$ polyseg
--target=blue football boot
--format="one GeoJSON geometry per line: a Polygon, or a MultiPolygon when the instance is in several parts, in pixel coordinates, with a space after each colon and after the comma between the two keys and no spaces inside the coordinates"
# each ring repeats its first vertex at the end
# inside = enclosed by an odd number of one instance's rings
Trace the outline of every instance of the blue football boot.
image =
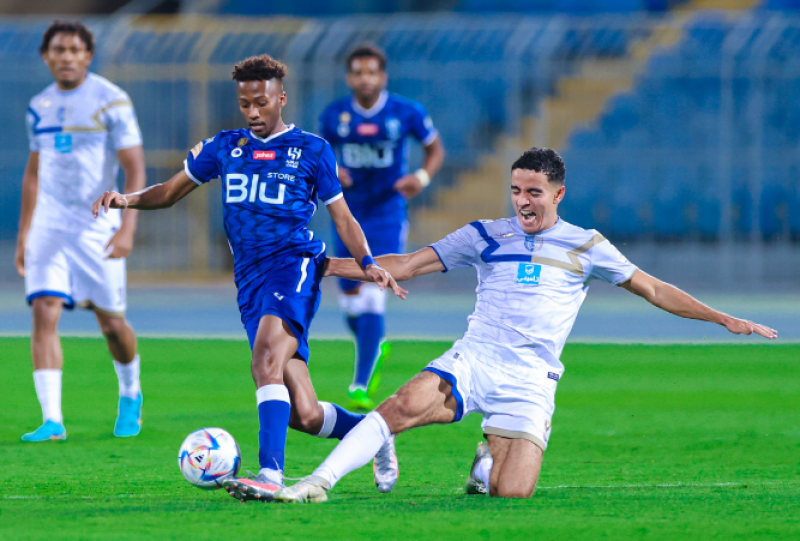
{"type": "Polygon", "coordinates": [[[141,429],[141,423],[143,396],[140,392],[135,400],[127,397],[120,397],[118,407],[118,413],[113,432],[116,437],[132,437],[138,435],[141,429]]]}
{"type": "Polygon", "coordinates": [[[63,424],[55,422],[51,420],[47,420],[44,424],[32,432],[24,434],[21,438],[22,441],[29,442],[40,442],[54,440],[66,440],[67,436],[65,428],[63,424]]]}

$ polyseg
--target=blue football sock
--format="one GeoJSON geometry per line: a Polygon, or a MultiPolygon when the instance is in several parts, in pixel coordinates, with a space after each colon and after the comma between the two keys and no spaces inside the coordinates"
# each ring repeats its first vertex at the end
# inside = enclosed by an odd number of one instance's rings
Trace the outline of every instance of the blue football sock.
{"type": "Polygon", "coordinates": [[[346,322],[351,331],[354,335],[357,335],[358,331],[358,316],[354,316],[348,315],[346,317],[346,322]]]}
{"type": "Polygon", "coordinates": [[[260,387],[256,392],[258,404],[259,422],[259,459],[260,467],[274,470],[283,471],[286,441],[291,409],[288,391],[285,385],[273,384],[260,387]]]}
{"type": "Polygon", "coordinates": [[[384,336],[384,318],[383,314],[365,313],[358,317],[356,338],[357,346],[357,350],[356,369],[353,384],[353,386],[366,389],[379,355],[379,348],[384,336]]]}
{"type": "Polygon", "coordinates": [[[335,404],[324,402],[320,402],[320,406],[322,406],[324,415],[323,427],[317,437],[341,439],[366,416],[365,415],[353,413],[346,410],[335,404]]]}

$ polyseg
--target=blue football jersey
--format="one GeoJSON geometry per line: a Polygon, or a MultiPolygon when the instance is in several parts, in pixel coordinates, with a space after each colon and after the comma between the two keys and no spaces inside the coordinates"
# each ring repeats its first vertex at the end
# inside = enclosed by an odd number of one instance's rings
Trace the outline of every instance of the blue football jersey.
{"type": "Polygon", "coordinates": [[[307,226],[317,207],[315,200],[319,198],[327,205],[342,197],[342,188],[338,179],[335,155],[329,143],[318,136],[290,126],[286,130],[264,139],[245,129],[224,131],[197,144],[190,152],[184,163],[185,172],[195,183],[202,184],[218,177],[224,183],[222,192],[224,225],[234,258],[235,283],[240,287],[259,275],[269,271],[271,262],[290,254],[312,256],[320,254],[326,247],[307,226]]]}
{"type": "Polygon", "coordinates": [[[392,187],[399,178],[408,173],[408,137],[413,137],[426,147],[437,137],[437,132],[425,109],[419,103],[384,91],[376,104],[368,110],[362,107],[351,97],[340,99],[329,105],[320,117],[320,134],[336,148],[340,163],[348,169],[353,180],[353,186],[344,189],[345,199],[358,217],[368,210],[384,213],[397,209],[405,211],[406,205],[405,199],[392,187]]]}

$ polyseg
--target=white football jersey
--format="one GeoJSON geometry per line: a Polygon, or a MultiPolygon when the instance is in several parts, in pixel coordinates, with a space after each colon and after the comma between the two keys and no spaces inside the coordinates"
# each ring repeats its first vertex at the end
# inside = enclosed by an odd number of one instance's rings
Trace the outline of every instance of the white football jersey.
{"type": "Polygon", "coordinates": [[[474,312],[470,315],[464,340],[493,344],[508,349],[509,354],[497,359],[484,359],[488,364],[519,364],[521,368],[542,368],[542,362],[559,371],[563,371],[560,355],[592,280],[596,278],[616,285],[629,279],[637,269],[609,242],[595,230],[586,230],[559,219],[551,229],[532,235],[526,234],[519,225],[517,217],[490,221],[480,221],[471,223],[432,245],[447,271],[454,268],[474,266],[478,274],[477,298],[474,312]]]}
{"type": "Polygon", "coordinates": [[[32,227],[77,231],[86,229],[109,230],[119,226],[121,219],[120,210],[111,210],[94,219],[91,214],[91,205],[103,192],[117,189],[117,177],[119,166],[117,150],[142,145],[141,134],[131,100],[125,92],[107,80],[90,72],[85,81],[75,89],[62,92],[54,82],[31,100],[27,116],[30,150],[39,153],[39,189],[32,227]]]}

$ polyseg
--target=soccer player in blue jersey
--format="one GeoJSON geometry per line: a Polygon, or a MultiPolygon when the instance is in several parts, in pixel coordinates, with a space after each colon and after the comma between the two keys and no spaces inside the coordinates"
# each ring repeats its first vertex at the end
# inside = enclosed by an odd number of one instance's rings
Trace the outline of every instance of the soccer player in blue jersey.
{"type": "MultiPolygon", "coordinates": [[[[288,426],[313,435],[340,439],[363,418],[335,405],[318,401],[308,373],[308,329],[318,307],[326,247],[307,226],[317,206],[317,197],[326,205],[342,241],[372,279],[383,288],[390,287],[401,297],[404,293],[388,273],[374,263],[366,238],[343,198],[333,149],[323,138],[284,124],[280,114],[287,98],[282,86],[287,67],[265,54],[241,61],[234,69],[239,105],[250,129],[226,130],[195,145],[184,162],[184,169],[168,181],[131,194],[107,192],[92,205],[94,216],[110,208],[158,209],[171,206],[199,186],[219,177],[223,183],[224,224],[234,258],[234,271],[242,320],[252,349],[251,373],[255,382],[259,421],[259,475],[254,479],[230,479],[224,485],[231,495],[242,500],[270,501],[283,484],[284,453],[288,426]]],[[[398,473],[393,441],[375,456],[376,484],[383,493],[392,489],[398,473]]]]}
{"type": "MultiPolygon", "coordinates": [[[[336,148],[342,164],[338,172],[346,201],[365,232],[370,245],[376,255],[404,253],[407,233],[407,200],[421,193],[441,166],[444,158],[444,148],[429,116],[419,103],[387,92],[386,56],[374,45],[364,44],[355,48],[347,58],[347,82],[354,94],[338,100],[327,107],[320,119],[320,134],[336,148]],[[408,141],[410,136],[419,141],[425,151],[422,167],[413,173],[408,172],[408,141]]],[[[380,383],[380,368],[389,352],[388,344],[383,342],[385,301],[384,292],[376,286],[340,278],[340,303],[356,341],[356,357],[354,379],[348,391],[351,409],[371,410],[374,406],[371,398],[380,383]]],[[[335,255],[347,258],[348,250],[340,237],[335,237],[335,255]]]]}

